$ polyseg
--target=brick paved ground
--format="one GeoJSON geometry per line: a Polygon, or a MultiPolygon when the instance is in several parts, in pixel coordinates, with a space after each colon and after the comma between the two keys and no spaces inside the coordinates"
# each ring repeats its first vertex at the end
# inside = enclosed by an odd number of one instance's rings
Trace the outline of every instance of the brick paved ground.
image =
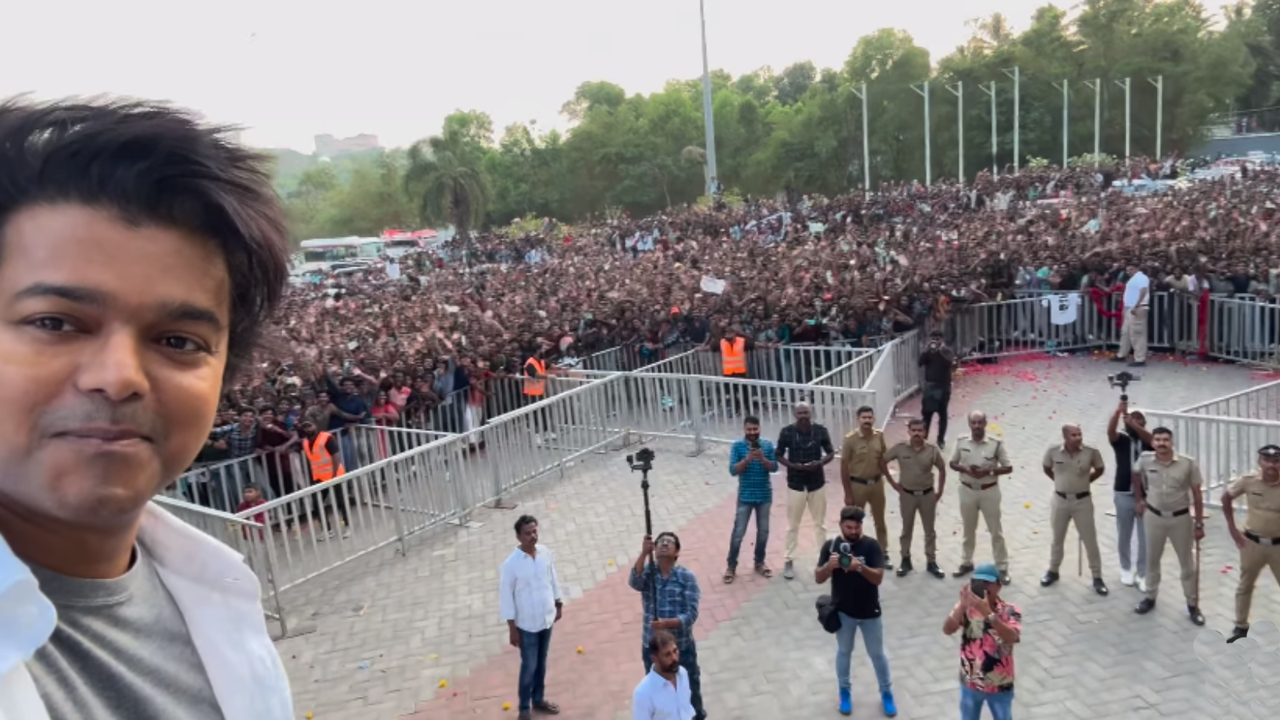
{"type": "MultiPolygon", "coordinates": [[[[409,717],[434,720],[515,717],[502,703],[515,701],[516,656],[496,615],[497,567],[513,545],[511,522],[523,511],[540,517],[544,543],[554,549],[570,597],[553,639],[548,696],[564,706],[564,718],[626,718],[631,690],[640,677],[639,597],[626,587],[625,570],[634,559],[644,527],[637,477],[628,474],[619,454],[611,454],[530,488],[516,511],[482,511],[480,529],[446,529],[413,540],[408,556],[380,555],[323,576],[286,597],[290,608],[306,611],[319,630],[278,644],[292,679],[299,716],[311,711],[317,720],[409,717]]],[[[1115,367],[1090,357],[1033,360],[978,369],[959,379],[952,405],[952,437],[964,431],[963,415],[971,408],[984,409],[1010,449],[1016,472],[1004,481],[1004,522],[1015,584],[1004,594],[1025,612],[1024,642],[1018,649],[1018,718],[1197,718],[1210,709],[1202,666],[1190,649],[1197,630],[1183,616],[1176,581],[1168,585],[1156,612],[1142,619],[1131,613],[1138,592],[1119,585],[1109,491],[1100,487],[1095,499],[1111,597],[1098,598],[1075,572],[1075,540],[1069,540],[1063,580],[1050,590],[1037,585],[1048,559],[1047,512],[1050,489],[1037,464],[1066,421],[1082,422],[1088,442],[1104,444],[1105,419],[1117,397],[1102,378],[1115,367]]],[[[703,582],[703,607],[697,630],[707,706],[712,718],[763,719],[836,716],[833,641],[813,620],[813,600],[820,592],[806,571],[793,581],[743,576],[731,587],[720,583],[735,491],[725,468],[726,448],[716,445],[698,459],[685,458],[689,445],[663,441],[653,477],[655,525],[680,532],[685,548],[682,560],[703,582]]],[[[882,589],[889,652],[901,718],[935,718],[956,716],[956,644],[938,630],[961,585],[919,574],[887,579],[882,589]]],[[[1254,379],[1246,369],[1155,362],[1131,391],[1137,404],[1172,409],[1246,388],[1254,379]]],[[[1220,521],[1212,515],[1204,546],[1202,603],[1211,628],[1226,632],[1231,624],[1235,556],[1220,521]]],[[[960,528],[953,482],[939,517],[939,561],[950,571],[958,562],[960,528]]],[[[873,673],[860,647],[854,661],[855,717],[880,717],[873,673]]],[[[1280,618],[1277,588],[1264,576],[1255,599],[1254,618],[1280,618]]],[[[775,503],[769,554],[778,570],[787,523],[775,503]]],[[[800,534],[805,567],[816,559],[810,532],[800,534]]],[[[989,538],[980,530],[978,556],[989,554],[989,538]]],[[[1176,559],[1166,552],[1166,577],[1176,573],[1176,559]]],[[[829,511],[833,528],[839,499],[832,493],[829,511]]],[[[901,529],[896,510],[889,517],[891,533],[901,529]]],[[[902,434],[901,419],[890,426],[890,433],[902,434]]],[[[742,552],[749,559],[751,533],[742,552]]]]}

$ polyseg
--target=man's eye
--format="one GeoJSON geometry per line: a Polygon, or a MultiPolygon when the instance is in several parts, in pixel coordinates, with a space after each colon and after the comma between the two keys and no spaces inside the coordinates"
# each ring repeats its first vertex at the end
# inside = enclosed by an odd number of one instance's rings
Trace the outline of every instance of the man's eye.
{"type": "Polygon", "coordinates": [[[165,347],[169,349],[181,352],[193,353],[206,351],[202,344],[191,338],[183,336],[166,336],[161,340],[161,344],[165,347]]]}
{"type": "Polygon", "coordinates": [[[34,327],[48,332],[59,333],[65,332],[69,329],[69,324],[64,318],[49,316],[47,317],[40,317],[32,320],[30,324],[34,327]]]}

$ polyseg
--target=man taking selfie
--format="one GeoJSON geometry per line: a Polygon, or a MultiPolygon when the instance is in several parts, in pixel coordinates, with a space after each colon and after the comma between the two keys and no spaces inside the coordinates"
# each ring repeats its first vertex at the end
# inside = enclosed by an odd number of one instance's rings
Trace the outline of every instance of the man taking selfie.
{"type": "Polygon", "coordinates": [[[1000,598],[1002,574],[994,564],[987,563],[976,567],[969,583],[961,589],[959,601],[944,621],[943,632],[949,636],[961,632],[960,655],[960,720],[980,720],[984,704],[989,708],[993,720],[1012,720],[1012,704],[1014,697],[1014,667],[1013,648],[1020,640],[1022,616],[1018,608],[1000,598]]]}

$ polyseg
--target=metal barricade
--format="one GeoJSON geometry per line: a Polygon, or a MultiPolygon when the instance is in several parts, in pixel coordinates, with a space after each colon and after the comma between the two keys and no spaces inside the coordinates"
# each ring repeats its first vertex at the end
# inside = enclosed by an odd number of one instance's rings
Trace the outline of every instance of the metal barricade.
{"type": "Polygon", "coordinates": [[[1244,296],[1228,297],[1212,296],[1209,301],[1208,342],[1208,351],[1211,356],[1243,363],[1274,367],[1280,364],[1277,345],[1280,328],[1280,306],[1257,298],[1244,296]]]}
{"type": "Polygon", "coordinates": [[[1220,506],[1222,489],[1234,478],[1253,470],[1257,464],[1257,449],[1268,444],[1280,444],[1280,422],[1267,420],[1255,420],[1200,414],[1189,414],[1143,409],[1149,427],[1167,427],[1173,434],[1173,446],[1177,452],[1197,460],[1204,482],[1204,501],[1206,505],[1220,506]]]}
{"type": "Polygon", "coordinates": [[[1179,414],[1216,416],[1238,419],[1251,419],[1273,421],[1280,421],[1280,379],[1212,400],[1177,410],[1179,414]]]}

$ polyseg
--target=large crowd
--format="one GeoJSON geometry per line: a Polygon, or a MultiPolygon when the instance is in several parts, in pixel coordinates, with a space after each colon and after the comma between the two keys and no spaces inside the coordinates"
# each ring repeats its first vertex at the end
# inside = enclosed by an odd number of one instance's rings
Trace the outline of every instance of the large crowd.
{"type": "MultiPolygon", "coordinates": [[[[888,184],[872,195],[858,192],[834,198],[792,194],[675,209],[641,219],[624,214],[572,227],[547,219],[538,233],[478,233],[406,258],[389,274],[386,266],[291,288],[255,364],[227,387],[224,424],[246,409],[273,411],[259,434],[259,449],[273,447],[309,416],[320,428],[336,429],[361,413],[367,421],[453,431],[464,426],[464,413],[440,413],[442,404],[482,403],[502,378],[518,375],[531,355],[553,363],[615,348],[630,365],[646,364],[676,346],[696,346],[737,330],[761,343],[862,343],[942,319],[961,304],[1002,299],[1020,291],[1114,286],[1129,267],[1141,267],[1158,289],[1267,294],[1280,292],[1280,263],[1273,240],[1279,171],[1260,165],[1210,181],[1186,182],[1161,193],[1126,193],[1111,188],[1113,181],[1178,176],[1178,164],[1137,162],[1103,169],[1040,169],[980,175],[973,184],[888,184]],[[351,394],[361,401],[338,408],[351,394]]],[[[239,454],[226,442],[212,440],[201,460],[208,463],[239,454]]]]}

